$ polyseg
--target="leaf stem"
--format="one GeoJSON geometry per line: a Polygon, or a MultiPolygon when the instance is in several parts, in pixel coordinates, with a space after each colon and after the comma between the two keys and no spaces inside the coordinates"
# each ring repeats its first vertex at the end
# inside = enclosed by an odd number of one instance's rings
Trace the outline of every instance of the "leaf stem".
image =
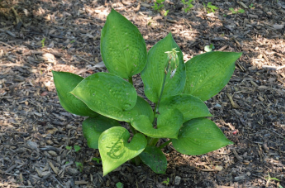
{"type": "Polygon", "coordinates": [[[141,160],[139,156],[137,156],[131,160],[136,166],[140,165],[142,161],[141,160]]]}
{"type": "Polygon", "coordinates": [[[128,78],[129,84],[130,82],[133,86],[133,83],[132,76],[128,78]]]}
{"type": "Polygon", "coordinates": [[[130,123],[129,126],[133,134],[135,135],[137,132],[132,126],[130,123]]]}
{"type": "Polygon", "coordinates": [[[155,106],[155,114],[158,114],[159,110],[158,112],[160,102],[161,100],[164,89],[166,78],[169,71],[170,65],[171,58],[170,60],[169,58],[169,63],[168,61],[167,66],[165,70],[166,71],[164,77],[162,87],[160,94],[159,99],[156,105],[155,106]]]}
{"type": "Polygon", "coordinates": [[[168,141],[159,146],[158,148],[161,149],[168,145],[171,141],[171,140],[168,141]]]}
{"type": "Polygon", "coordinates": [[[150,138],[148,142],[148,145],[151,146],[155,146],[157,143],[159,139],[160,138],[150,138]]]}

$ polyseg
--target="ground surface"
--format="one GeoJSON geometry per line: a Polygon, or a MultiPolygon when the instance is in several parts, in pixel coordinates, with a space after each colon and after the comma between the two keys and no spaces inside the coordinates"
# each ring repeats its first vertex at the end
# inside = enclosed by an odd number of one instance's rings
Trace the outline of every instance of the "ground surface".
{"type": "MultiPolygon", "coordinates": [[[[166,19],[151,8],[152,2],[125,1],[121,2],[104,2],[93,0],[22,0],[15,4],[14,10],[1,9],[0,22],[0,187],[114,187],[119,181],[126,187],[192,187],[209,188],[218,187],[222,188],[253,187],[285,187],[285,68],[281,69],[285,64],[285,44],[284,40],[285,6],[284,1],[256,1],[242,0],[243,4],[227,1],[211,1],[220,9],[214,13],[208,14],[202,3],[207,1],[197,0],[189,13],[184,13],[182,3],[174,1],[165,1],[165,7],[169,12],[166,19]],[[171,32],[184,54],[185,60],[204,52],[204,46],[213,43],[216,50],[243,52],[243,56],[236,62],[236,69],[228,85],[216,96],[206,102],[214,118],[212,118],[230,140],[235,144],[201,156],[188,156],[177,153],[170,145],[163,150],[169,161],[166,175],[156,175],[146,166],[137,167],[128,163],[103,178],[101,164],[91,161],[91,157],[99,157],[98,151],[88,148],[82,135],[81,126],[82,118],[68,113],[60,106],[53,82],[51,70],[72,72],[85,77],[96,72],[107,71],[101,66],[100,45],[100,32],[112,7],[134,23],[144,36],[148,49],[161,39],[171,32]],[[245,9],[245,13],[233,14],[228,8],[245,9]],[[76,152],[65,147],[79,145],[82,149],[76,152]],[[75,162],[80,162],[84,165],[81,173],[76,167],[75,162]],[[169,177],[169,185],[161,183],[169,177]],[[246,9],[242,4],[249,6],[252,2],[253,7],[246,9]]],[[[139,78],[134,79],[139,92],[142,92],[142,84],[139,78]]]]}

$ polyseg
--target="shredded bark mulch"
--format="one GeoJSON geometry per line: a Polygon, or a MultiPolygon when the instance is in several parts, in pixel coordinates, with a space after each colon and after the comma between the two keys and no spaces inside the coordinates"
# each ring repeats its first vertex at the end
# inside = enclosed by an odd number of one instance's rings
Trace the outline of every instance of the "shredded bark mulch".
{"type": "MultiPolygon", "coordinates": [[[[57,0],[15,0],[2,2],[5,6],[0,9],[0,187],[50,187],[80,188],[87,187],[116,187],[116,183],[121,182],[125,187],[152,188],[177,187],[210,188],[275,187],[280,188],[285,187],[285,54],[285,5],[284,1],[244,0],[240,2],[216,0],[211,2],[220,9],[209,14],[203,4],[207,5],[208,1],[195,0],[193,8],[188,13],[183,12],[184,5],[178,0],[168,0],[164,2],[164,9],[170,11],[166,17],[161,13],[152,9],[153,1],[141,1],[57,0]],[[67,113],[60,105],[55,89],[51,70],[71,72],[85,77],[97,72],[106,71],[100,55],[100,32],[112,7],[121,13],[139,28],[146,42],[148,49],[161,39],[171,32],[184,54],[185,61],[204,52],[204,47],[212,43],[218,51],[244,52],[242,56],[236,63],[236,69],[228,85],[217,95],[206,102],[215,122],[229,139],[235,144],[201,156],[188,156],[177,153],[171,145],[163,149],[169,163],[165,175],[156,175],[146,166],[135,166],[130,163],[126,163],[113,172],[103,177],[101,161],[90,160],[95,157],[100,159],[99,151],[88,148],[82,134],[81,124],[84,118],[67,113]],[[228,8],[245,9],[244,13],[232,13],[228,8]],[[76,145],[80,146],[80,151],[65,148],[76,145]],[[164,182],[169,178],[169,183],[164,182]]],[[[139,94],[143,96],[143,85],[139,76],[135,76],[134,81],[139,94]]]]}

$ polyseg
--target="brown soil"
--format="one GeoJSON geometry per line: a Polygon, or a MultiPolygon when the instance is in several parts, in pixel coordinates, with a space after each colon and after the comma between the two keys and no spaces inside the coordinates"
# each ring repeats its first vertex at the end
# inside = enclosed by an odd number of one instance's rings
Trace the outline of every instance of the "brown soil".
{"type": "MultiPolygon", "coordinates": [[[[121,182],[126,187],[162,188],[167,187],[233,188],[250,187],[285,187],[285,54],[285,26],[285,1],[247,0],[239,2],[216,0],[211,2],[220,9],[214,13],[207,14],[201,0],[197,0],[189,13],[183,12],[183,4],[177,1],[165,1],[165,7],[169,12],[166,18],[151,8],[153,2],[124,1],[112,2],[96,0],[19,0],[19,2],[10,1],[10,8],[0,9],[0,187],[73,187],[116,187],[116,183],[121,182]],[[170,144],[164,151],[168,161],[167,171],[165,175],[156,175],[146,166],[137,166],[127,163],[115,171],[102,178],[102,165],[90,159],[99,156],[99,151],[88,148],[82,134],[81,125],[83,118],[68,113],[60,106],[53,82],[51,70],[72,72],[85,77],[96,72],[107,70],[97,65],[102,61],[100,54],[100,32],[112,7],[132,21],[140,30],[146,41],[148,49],[161,39],[171,32],[184,54],[185,61],[203,52],[204,46],[213,43],[216,50],[243,52],[243,56],[236,62],[236,69],[228,85],[216,96],[206,102],[214,118],[212,118],[230,140],[235,144],[201,156],[188,156],[177,153],[170,144]],[[229,8],[244,9],[245,13],[232,14],[229,8]],[[67,150],[65,146],[81,146],[81,151],[67,150]],[[81,162],[84,166],[81,172],[76,166],[76,162],[81,162]],[[169,186],[162,182],[169,178],[169,186]],[[253,8],[247,7],[252,3],[253,8]]],[[[142,95],[142,84],[137,76],[135,83],[142,95]]]]}

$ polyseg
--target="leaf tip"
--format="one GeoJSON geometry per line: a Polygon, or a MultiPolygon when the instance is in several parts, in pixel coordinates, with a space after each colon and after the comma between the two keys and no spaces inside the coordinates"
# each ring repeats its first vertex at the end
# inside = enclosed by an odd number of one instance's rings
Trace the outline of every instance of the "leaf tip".
{"type": "Polygon", "coordinates": [[[227,145],[233,145],[235,143],[227,139],[227,143],[228,141],[227,145]]]}
{"type": "Polygon", "coordinates": [[[107,175],[109,172],[105,172],[103,169],[103,177],[107,175]]]}
{"type": "Polygon", "coordinates": [[[239,57],[241,57],[243,53],[244,52],[239,52],[238,55],[239,53],[239,57]]]}
{"type": "Polygon", "coordinates": [[[59,72],[57,71],[51,70],[53,71],[51,71],[53,75],[54,76],[59,72]]]}

